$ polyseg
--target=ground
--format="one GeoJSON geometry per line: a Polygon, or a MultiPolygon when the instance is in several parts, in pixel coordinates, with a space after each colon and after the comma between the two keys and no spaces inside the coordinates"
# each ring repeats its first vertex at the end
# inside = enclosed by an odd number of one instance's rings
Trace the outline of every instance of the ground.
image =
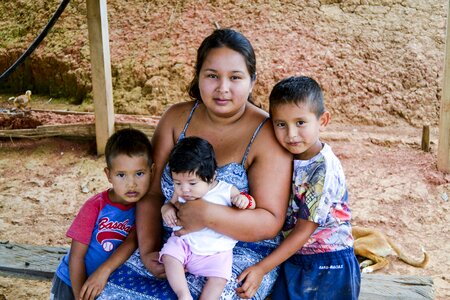
{"type": "MultiPolygon", "coordinates": [[[[160,115],[167,106],[187,99],[186,90],[194,71],[196,51],[202,40],[218,26],[233,28],[243,33],[251,42],[256,54],[257,80],[253,93],[253,100],[267,109],[269,92],[274,84],[283,77],[300,74],[315,77],[324,89],[328,106],[336,120],[383,126],[406,124],[420,127],[426,123],[436,125],[438,120],[445,49],[446,23],[448,0],[415,1],[395,0],[381,0],[361,1],[356,0],[252,1],[233,0],[185,1],[109,0],[107,4],[112,81],[115,111],[121,113],[160,115]]],[[[25,62],[0,85],[0,91],[16,94],[31,90],[34,95],[71,99],[86,106],[92,98],[92,91],[89,43],[86,16],[86,1],[70,1],[70,3],[42,43],[25,62]]],[[[47,23],[61,1],[57,0],[16,0],[0,2],[0,72],[7,70],[28,47],[47,23]]]]}
{"type": "MultiPolygon", "coordinates": [[[[332,122],[328,129],[323,134],[323,140],[329,143],[343,163],[347,178],[354,224],[378,228],[391,237],[409,255],[420,258],[422,245],[430,256],[430,262],[424,270],[409,266],[392,256],[390,265],[378,273],[406,275],[423,275],[433,277],[437,299],[448,299],[450,295],[450,252],[448,224],[450,220],[449,215],[450,175],[436,170],[436,130],[431,130],[431,152],[423,152],[420,146],[422,130],[408,126],[383,128],[332,122]]],[[[104,158],[96,156],[94,142],[89,140],[70,140],[59,138],[51,138],[34,140],[13,138],[0,140],[0,226],[2,230],[1,239],[16,243],[43,245],[68,246],[69,241],[64,234],[82,203],[91,195],[109,186],[103,171],[104,158]]],[[[0,299],[47,299],[51,282],[0,277],[0,299]]],[[[56,119],[60,123],[65,122],[62,116],[48,113],[33,113],[29,114],[42,121],[56,119]]],[[[72,115],[67,122],[74,122],[72,115]]],[[[128,120],[134,119],[129,115],[128,120]]]]}

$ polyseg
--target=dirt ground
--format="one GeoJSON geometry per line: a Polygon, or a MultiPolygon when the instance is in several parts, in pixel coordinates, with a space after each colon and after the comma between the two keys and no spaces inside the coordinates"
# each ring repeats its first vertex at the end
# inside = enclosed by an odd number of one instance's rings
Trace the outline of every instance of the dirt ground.
{"type": "MultiPolygon", "coordinates": [[[[390,265],[378,273],[401,275],[425,275],[433,278],[437,299],[448,299],[450,295],[450,248],[449,215],[450,175],[437,171],[436,164],[437,132],[435,127],[431,129],[431,151],[427,153],[420,150],[421,130],[408,126],[383,128],[372,126],[358,126],[333,122],[323,135],[323,140],[329,143],[342,161],[346,173],[353,213],[353,224],[378,228],[393,238],[404,251],[413,257],[420,257],[422,245],[431,257],[426,269],[418,269],[405,264],[392,255],[389,259],[390,265]]],[[[65,236],[65,232],[82,204],[91,195],[109,187],[103,171],[104,158],[96,156],[94,142],[87,140],[69,140],[60,138],[34,139],[0,139],[0,217],[1,239],[16,243],[40,245],[68,246],[69,241],[65,236]]],[[[0,299],[48,299],[50,281],[42,281],[0,277],[0,299]]],[[[46,119],[40,113],[37,118],[46,119]]]]}
{"type": "MultiPolygon", "coordinates": [[[[283,77],[300,74],[315,77],[323,87],[329,107],[335,118],[355,124],[386,126],[403,122],[420,128],[424,123],[437,124],[439,110],[448,0],[413,1],[397,0],[374,0],[368,1],[346,0],[263,1],[221,0],[168,0],[162,1],[132,0],[109,0],[107,5],[112,79],[115,111],[120,113],[160,115],[166,106],[186,99],[186,87],[192,78],[196,51],[202,40],[217,26],[233,28],[243,33],[252,42],[257,60],[257,81],[253,93],[253,99],[267,109],[269,92],[274,84],[283,77]]],[[[0,87],[9,93],[22,93],[29,89],[36,95],[44,95],[54,99],[60,97],[73,99],[78,102],[92,99],[91,87],[89,43],[86,16],[86,1],[77,0],[71,2],[41,45],[0,87]]],[[[22,54],[42,29],[61,1],[57,0],[0,1],[0,71],[5,70],[22,54]]]]}

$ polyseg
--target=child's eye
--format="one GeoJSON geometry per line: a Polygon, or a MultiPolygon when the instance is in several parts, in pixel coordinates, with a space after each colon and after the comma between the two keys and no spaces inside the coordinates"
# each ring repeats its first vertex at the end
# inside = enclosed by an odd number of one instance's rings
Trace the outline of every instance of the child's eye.
{"type": "Polygon", "coordinates": [[[146,174],[144,172],[140,171],[136,173],[136,176],[138,177],[142,177],[146,174]]]}
{"type": "Polygon", "coordinates": [[[207,77],[210,78],[216,78],[219,77],[215,74],[207,74],[207,77]]]}
{"type": "Polygon", "coordinates": [[[120,178],[124,178],[125,176],[125,174],[123,173],[117,173],[117,175],[116,176],[120,178]]]}
{"type": "Polygon", "coordinates": [[[190,185],[192,186],[194,186],[198,183],[196,182],[191,182],[190,185]]]}
{"type": "Polygon", "coordinates": [[[239,76],[233,75],[235,76],[231,76],[231,80],[238,80],[242,78],[239,76]]]}
{"type": "Polygon", "coordinates": [[[276,127],[280,128],[284,128],[285,127],[285,123],[281,123],[280,121],[280,123],[276,123],[276,127]]]}
{"type": "Polygon", "coordinates": [[[297,121],[296,124],[297,126],[301,126],[305,124],[305,122],[303,121],[297,121]]]}

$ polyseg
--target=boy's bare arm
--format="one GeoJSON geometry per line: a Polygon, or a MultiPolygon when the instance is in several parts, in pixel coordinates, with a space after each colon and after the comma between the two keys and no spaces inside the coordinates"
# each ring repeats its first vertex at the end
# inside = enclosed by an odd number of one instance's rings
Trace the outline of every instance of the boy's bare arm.
{"type": "Polygon", "coordinates": [[[75,240],[72,240],[70,251],[69,262],[69,268],[70,278],[75,299],[80,299],[80,292],[84,283],[86,279],[85,256],[88,249],[88,245],[83,244],[75,240]]]}
{"type": "Polygon", "coordinates": [[[136,230],[134,228],[124,241],[113,253],[86,281],[82,287],[80,293],[80,298],[75,299],[93,299],[100,294],[103,290],[111,273],[115,270],[121,265],[131,256],[138,246],[136,230]]]}

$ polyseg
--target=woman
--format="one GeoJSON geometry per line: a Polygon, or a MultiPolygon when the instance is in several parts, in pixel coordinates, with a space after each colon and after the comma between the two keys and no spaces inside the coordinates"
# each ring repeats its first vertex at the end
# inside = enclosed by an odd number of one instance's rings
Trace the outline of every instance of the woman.
{"type": "MultiPolygon", "coordinates": [[[[257,205],[256,210],[243,210],[212,204],[205,201],[191,201],[178,207],[178,224],[184,228],[178,234],[196,231],[206,227],[240,241],[233,251],[233,276],[222,294],[223,300],[241,297],[254,297],[262,300],[268,295],[276,277],[277,269],[266,275],[259,290],[245,290],[235,279],[244,269],[265,257],[279,244],[279,232],[284,220],[289,194],[292,157],[276,142],[271,122],[266,122],[268,114],[251,103],[251,94],[256,78],[256,62],[253,49],[249,41],[240,33],[230,29],[218,29],[206,38],[198,48],[195,76],[190,85],[189,94],[195,101],[175,104],[166,111],[159,122],[153,138],[155,173],[147,197],[139,202],[137,209],[137,228],[140,256],[138,252],[112,275],[100,299],[140,299],[177,299],[167,281],[155,279],[164,277],[164,268],[158,261],[162,238],[167,239],[170,229],[161,226],[160,208],[164,202],[169,200],[173,192],[173,183],[167,167],[168,155],[177,141],[187,136],[198,136],[207,140],[213,145],[218,165],[218,179],[228,182],[249,193],[255,198],[257,205]]],[[[187,274],[190,291],[195,299],[200,293],[205,279],[187,274]]]]}

